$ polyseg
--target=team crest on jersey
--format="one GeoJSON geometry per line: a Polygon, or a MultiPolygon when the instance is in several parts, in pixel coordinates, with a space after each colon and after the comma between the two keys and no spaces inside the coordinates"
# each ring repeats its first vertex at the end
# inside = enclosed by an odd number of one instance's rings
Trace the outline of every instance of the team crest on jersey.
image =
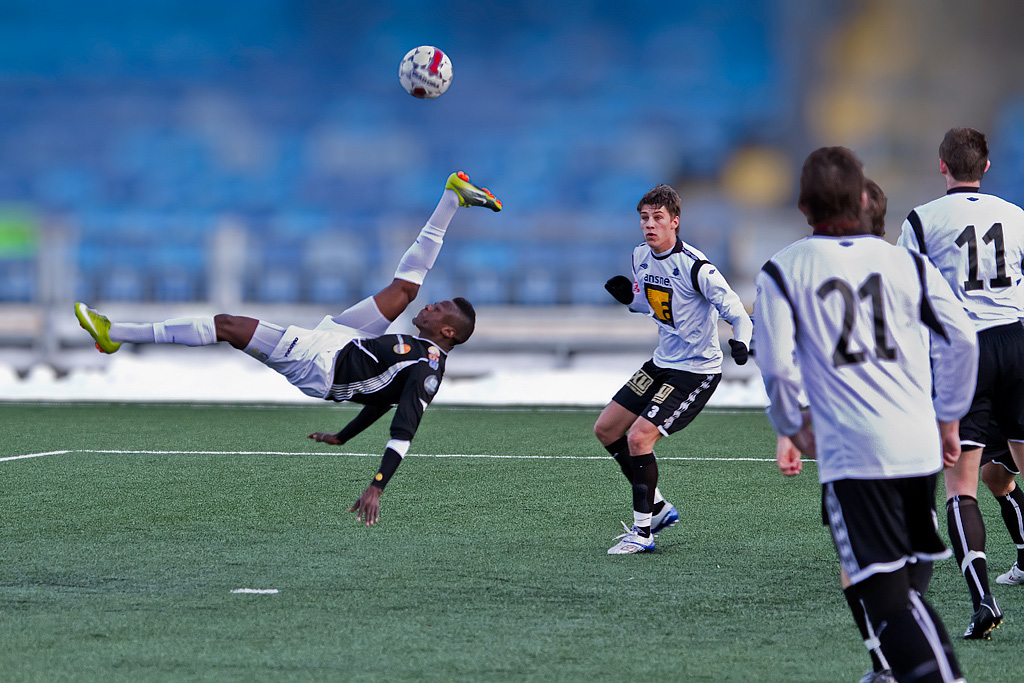
{"type": "Polygon", "coordinates": [[[430,394],[434,394],[437,390],[439,385],[439,381],[437,377],[433,375],[427,377],[424,381],[424,389],[430,394]]]}
{"type": "Polygon", "coordinates": [[[673,292],[670,287],[665,287],[648,283],[644,283],[645,294],[653,315],[655,319],[671,327],[675,327],[672,306],[672,298],[673,292]]]}
{"type": "Polygon", "coordinates": [[[436,346],[430,345],[427,350],[428,358],[428,364],[432,369],[436,370],[439,368],[440,350],[436,346]]]}
{"type": "Polygon", "coordinates": [[[403,343],[398,343],[393,347],[393,351],[399,355],[403,355],[409,353],[411,350],[411,346],[407,344],[403,343]]]}
{"type": "Polygon", "coordinates": [[[673,269],[672,274],[674,276],[679,276],[680,272],[678,268],[674,268],[676,269],[673,269]]]}

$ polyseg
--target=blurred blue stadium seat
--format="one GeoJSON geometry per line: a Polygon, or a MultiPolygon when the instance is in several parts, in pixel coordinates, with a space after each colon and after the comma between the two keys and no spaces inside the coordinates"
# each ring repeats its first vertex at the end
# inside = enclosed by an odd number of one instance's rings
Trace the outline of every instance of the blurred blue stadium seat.
{"type": "MultiPolygon", "coordinates": [[[[143,11],[118,14],[102,0],[113,26],[72,26],[55,18],[80,6],[70,0],[56,0],[54,9],[21,2],[18,21],[0,29],[3,106],[0,110],[0,198],[24,201],[65,218],[78,229],[77,292],[122,300],[192,300],[206,296],[209,227],[225,212],[237,216],[251,235],[245,279],[246,296],[257,300],[329,302],[378,290],[395,265],[372,237],[383,214],[419,221],[435,205],[447,173],[462,168],[505,200],[505,212],[476,222],[501,230],[503,236],[460,232],[470,221],[460,216],[452,226],[454,254],[443,254],[448,287],[482,303],[603,303],[603,279],[624,269],[631,245],[640,242],[632,210],[641,194],[658,182],[709,181],[719,173],[736,145],[784,128],[793,85],[780,75],[781,47],[773,43],[769,0],[742,0],[713,8],[682,3],[659,6],[655,30],[643,8],[602,0],[571,8],[530,0],[523,8],[489,7],[502,20],[494,33],[456,31],[440,16],[402,21],[375,4],[233,0],[152,16],[143,11]],[[403,95],[394,74],[399,54],[426,34],[450,46],[457,76],[449,95],[426,104],[403,95]],[[537,260],[556,238],[568,254],[558,263],[537,260]],[[356,236],[350,249],[321,241],[338,230],[356,236]],[[358,68],[340,68],[354,54],[361,56],[358,68]]],[[[731,218],[726,216],[697,244],[726,269],[731,218]]],[[[1024,187],[1024,161],[1015,162],[1005,184],[1024,187]]],[[[1009,138],[1024,128],[1011,106],[1003,129],[1009,138]]],[[[1024,141],[1013,138],[1014,159],[1024,160],[1024,141]]],[[[10,284],[20,297],[27,291],[23,278],[10,284]]]]}

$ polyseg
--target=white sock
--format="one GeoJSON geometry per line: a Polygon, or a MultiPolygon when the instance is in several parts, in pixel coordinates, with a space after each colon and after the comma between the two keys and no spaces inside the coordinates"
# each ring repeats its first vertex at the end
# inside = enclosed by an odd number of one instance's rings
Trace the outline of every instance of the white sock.
{"type": "Polygon", "coordinates": [[[643,528],[645,527],[649,529],[651,526],[651,522],[652,514],[649,512],[645,513],[641,513],[634,510],[634,526],[643,528]]]}
{"type": "Polygon", "coordinates": [[[217,340],[213,316],[201,316],[197,317],[177,318],[153,324],[155,343],[172,343],[190,346],[198,346],[214,344],[217,340]]]}
{"type": "Polygon", "coordinates": [[[403,256],[395,273],[395,278],[422,285],[427,272],[433,265],[440,251],[445,233],[451,220],[458,208],[458,195],[452,190],[446,189],[433,213],[421,230],[416,240],[403,256]]]}
{"type": "Polygon", "coordinates": [[[665,500],[661,493],[659,488],[656,487],[654,497],[653,503],[656,504],[665,500]]]}
{"type": "Polygon", "coordinates": [[[109,335],[112,341],[120,342],[141,343],[155,343],[154,323],[122,323],[112,322],[109,332],[109,335]]]}

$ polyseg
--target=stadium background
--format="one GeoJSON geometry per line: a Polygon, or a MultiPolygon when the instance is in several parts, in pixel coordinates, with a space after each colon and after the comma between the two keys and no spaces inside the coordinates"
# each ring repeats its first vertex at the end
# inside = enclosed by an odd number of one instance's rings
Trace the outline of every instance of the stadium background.
{"type": "MultiPolygon", "coordinates": [[[[258,390],[245,384],[251,368],[210,372],[207,364],[241,362],[229,353],[143,348],[107,358],[93,352],[70,311],[78,298],[124,319],[156,320],[187,312],[236,312],[305,324],[379,289],[431,210],[450,171],[463,168],[504,200],[504,212],[460,211],[421,300],[466,295],[482,309],[477,337],[450,364],[455,401],[549,400],[601,404],[654,345],[653,324],[624,313],[601,288],[606,277],[627,271],[629,250],[639,241],[634,203],[654,183],[669,182],[684,196],[681,234],[722,267],[749,307],[755,270],[774,250],[807,232],[793,200],[800,162],[816,146],[841,143],[854,149],[889,196],[889,238],[911,207],[942,193],[936,162],[938,141],[949,126],[972,125],[989,134],[993,165],[984,187],[1017,203],[1024,202],[1024,76],[1018,32],[1024,8],[1008,0],[967,3],[918,0],[737,0],[721,2],[388,2],[151,0],[145,3],[2,0],[0,15],[0,398],[107,398],[112,397],[204,398],[230,386],[248,398],[302,399],[274,378],[258,390]],[[434,102],[417,101],[400,90],[396,75],[399,57],[419,44],[437,44],[452,56],[456,76],[450,92],[434,102]],[[179,351],[191,354],[191,370],[174,358],[179,351]]],[[[740,393],[721,392],[720,402],[758,403],[755,369],[726,365],[740,393]]]]}

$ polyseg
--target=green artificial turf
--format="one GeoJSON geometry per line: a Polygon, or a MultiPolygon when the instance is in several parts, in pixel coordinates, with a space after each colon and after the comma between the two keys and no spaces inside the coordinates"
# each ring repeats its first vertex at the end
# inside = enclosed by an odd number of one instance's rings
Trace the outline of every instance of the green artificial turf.
{"type": "MultiPolygon", "coordinates": [[[[774,464],[774,438],[761,411],[706,411],[688,429],[659,443],[660,486],[681,513],[681,522],[659,536],[655,554],[607,556],[622,521],[631,519],[630,493],[616,463],[600,448],[591,430],[598,410],[431,407],[408,456],[382,499],[381,523],[369,529],[346,510],[370,480],[387,437],[388,417],[342,448],[313,443],[305,434],[339,429],[356,411],[322,404],[280,406],[113,404],[55,405],[0,403],[3,425],[0,446],[0,681],[856,681],[870,663],[838,587],[835,553],[820,519],[820,499],[813,462],[797,479],[784,479],[774,464]],[[235,594],[238,588],[277,589],[277,594],[235,594]]],[[[993,500],[982,491],[993,590],[1008,616],[990,643],[959,640],[971,611],[966,588],[951,559],[937,566],[930,598],[949,628],[969,681],[1018,681],[1024,659],[1024,589],[993,584],[1015,557],[993,500]]]]}

